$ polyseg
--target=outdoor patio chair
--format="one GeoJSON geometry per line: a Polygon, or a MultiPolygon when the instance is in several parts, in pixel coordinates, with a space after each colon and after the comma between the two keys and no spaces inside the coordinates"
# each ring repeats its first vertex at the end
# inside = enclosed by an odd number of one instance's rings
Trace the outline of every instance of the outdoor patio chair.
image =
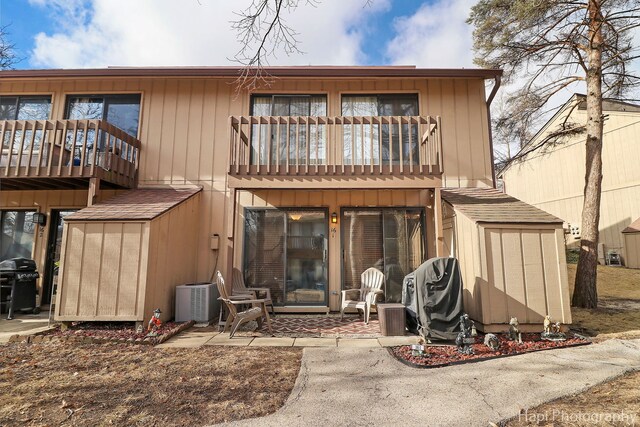
{"type": "Polygon", "coordinates": [[[236,296],[251,295],[255,299],[265,299],[266,305],[271,307],[271,314],[275,317],[275,313],[270,291],[270,288],[262,287],[264,288],[250,287],[246,287],[246,286],[242,272],[238,268],[233,268],[232,273],[232,296],[236,296]]]}
{"type": "Polygon", "coordinates": [[[230,338],[233,337],[239,326],[252,320],[257,320],[259,327],[262,326],[262,318],[265,318],[269,332],[272,333],[272,328],[268,312],[266,308],[266,301],[263,299],[233,299],[226,290],[224,279],[221,273],[217,270],[216,275],[216,283],[220,296],[218,299],[224,303],[228,310],[229,314],[225,323],[224,332],[230,331],[230,338]],[[238,311],[238,306],[251,304],[251,307],[242,311],[238,311]]]}
{"type": "Polygon", "coordinates": [[[378,296],[383,293],[382,288],[384,281],[384,274],[379,270],[372,266],[361,274],[361,285],[360,289],[343,290],[341,300],[341,318],[342,320],[345,308],[354,308],[358,310],[363,310],[365,323],[369,323],[369,318],[372,306],[375,306],[378,296]],[[357,294],[357,298],[353,299],[347,299],[349,295],[354,295],[357,294]]]}

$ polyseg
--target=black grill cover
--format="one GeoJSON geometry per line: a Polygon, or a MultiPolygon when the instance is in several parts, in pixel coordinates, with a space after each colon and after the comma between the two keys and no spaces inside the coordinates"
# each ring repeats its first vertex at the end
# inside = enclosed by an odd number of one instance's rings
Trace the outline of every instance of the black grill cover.
{"type": "Polygon", "coordinates": [[[462,283],[458,261],[454,258],[433,258],[426,261],[415,270],[404,278],[403,285],[402,301],[406,308],[407,329],[430,339],[453,340],[459,331],[459,318],[463,314],[462,283]]]}

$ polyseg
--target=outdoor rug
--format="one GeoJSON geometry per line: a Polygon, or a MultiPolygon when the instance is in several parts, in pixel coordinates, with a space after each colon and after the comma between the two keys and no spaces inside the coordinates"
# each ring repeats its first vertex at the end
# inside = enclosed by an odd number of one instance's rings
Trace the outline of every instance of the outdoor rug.
{"type": "MultiPolygon", "coordinates": [[[[273,336],[280,337],[292,337],[296,338],[311,337],[325,337],[332,338],[336,337],[349,338],[374,338],[381,337],[379,322],[375,315],[366,325],[361,318],[354,316],[347,316],[342,320],[337,316],[296,316],[278,315],[271,318],[273,336]]],[[[261,328],[254,332],[264,336],[270,335],[265,323],[261,328]]],[[[237,335],[251,335],[251,332],[241,332],[237,335]]]]}

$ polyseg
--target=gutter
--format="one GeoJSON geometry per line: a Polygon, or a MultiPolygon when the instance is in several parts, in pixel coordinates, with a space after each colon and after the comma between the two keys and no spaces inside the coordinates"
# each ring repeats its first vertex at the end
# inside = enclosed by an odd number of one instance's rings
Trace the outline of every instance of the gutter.
{"type": "Polygon", "coordinates": [[[491,166],[493,189],[497,188],[496,181],[495,162],[493,141],[492,134],[491,114],[490,110],[490,106],[497,92],[501,85],[501,75],[494,75],[494,86],[486,102],[487,113],[489,132],[489,140],[491,159],[491,166]]]}

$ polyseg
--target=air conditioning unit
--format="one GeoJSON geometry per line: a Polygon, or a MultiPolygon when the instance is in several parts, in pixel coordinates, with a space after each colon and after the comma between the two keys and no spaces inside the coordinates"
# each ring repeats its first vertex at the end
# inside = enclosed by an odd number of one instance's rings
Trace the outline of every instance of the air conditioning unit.
{"type": "Polygon", "coordinates": [[[185,322],[193,320],[197,323],[209,323],[219,315],[219,301],[216,299],[219,297],[216,285],[212,283],[196,283],[192,284],[181,285],[176,287],[176,291],[175,322],[185,322]]]}

